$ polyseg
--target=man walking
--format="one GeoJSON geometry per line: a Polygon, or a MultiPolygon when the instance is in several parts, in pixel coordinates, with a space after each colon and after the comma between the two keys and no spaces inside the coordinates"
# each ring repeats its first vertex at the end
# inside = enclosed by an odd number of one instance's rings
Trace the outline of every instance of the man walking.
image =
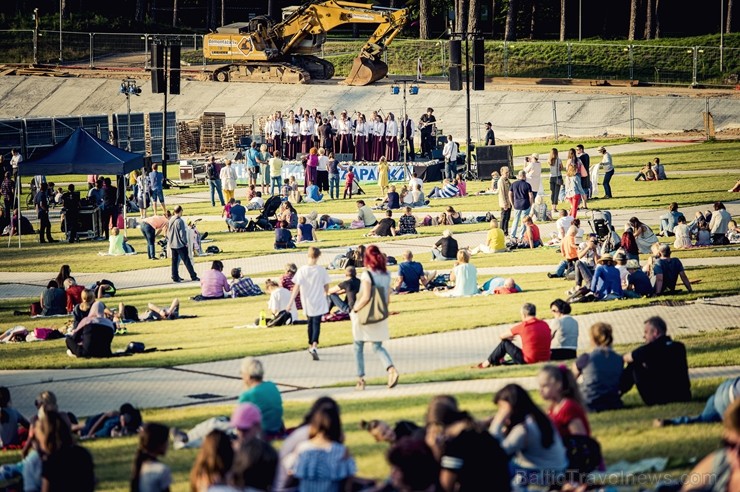
{"type": "MultiPolygon", "coordinates": [[[[152,170],[148,177],[148,183],[150,191],[150,194],[154,209],[154,215],[157,215],[157,201],[162,205],[162,215],[166,214],[166,209],[163,191],[163,180],[164,182],[163,174],[158,169],[158,164],[152,164],[152,170]]],[[[143,202],[145,205],[145,190],[143,194],[144,198],[143,202]]]]}
{"type": "Polygon", "coordinates": [[[511,237],[518,240],[522,238],[526,229],[523,223],[523,219],[530,214],[531,208],[533,201],[533,194],[531,185],[526,180],[526,172],[522,169],[518,174],[518,178],[511,186],[509,192],[509,200],[513,207],[514,215],[511,231],[511,237]],[[519,227],[521,223],[521,235],[519,232],[519,227]]]}
{"type": "Polygon", "coordinates": [[[40,226],[39,231],[39,239],[40,243],[54,243],[59,241],[53,239],[51,232],[51,225],[49,217],[48,200],[48,185],[46,182],[42,182],[40,188],[35,197],[34,201],[40,226]],[[46,241],[44,238],[46,235],[46,241]]]}
{"type": "Polygon", "coordinates": [[[220,172],[214,156],[211,156],[206,168],[206,177],[209,183],[210,195],[212,206],[215,206],[215,193],[217,193],[222,207],[225,206],[222,189],[222,185],[220,177],[220,172]]]}
{"type": "Polygon", "coordinates": [[[177,205],[174,210],[174,214],[170,220],[167,230],[167,239],[171,252],[171,277],[174,282],[182,282],[183,280],[179,275],[179,263],[181,259],[189,273],[192,281],[200,281],[194,269],[188,253],[188,229],[182,217],[183,210],[181,206],[177,205]]]}
{"type": "MultiPolygon", "coordinates": [[[[584,198],[591,198],[590,173],[590,155],[586,153],[583,145],[579,143],[576,147],[576,156],[580,161],[585,171],[585,175],[582,173],[580,174],[582,187],[585,192],[584,198]]],[[[582,200],[585,209],[586,200],[582,200]]]]}
{"type": "Polygon", "coordinates": [[[300,267],[293,278],[294,285],[292,291],[290,302],[286,310],[290,311],[295,301],[296,297],[300,294],[303,310],[308,322],[308,352],[316,362],[319,358],[317,351],[319,341],[321,317],[329,311],[327,296],[329,288],[330,278],[325,268],[317,264],[321,253],[318,247],[308,247],[308,264],[300,267]]]}
{"type": "Polygon", "coordinates": [[[492,129],[492,123],[490,122],[486,122],[485,124],[486,132],[485,139],[484,139],[486,147],[487,146],[492,146],[496,145],[495,140],[495,135],[493,130],[492,129]]]}
{"type": "Polygon", "coordinates": [[[510,180],[510,171],[508,166],[503,166],[499,169],[501,170],[501,175],[497,183],[499,204],[501,212],[501,228],[507,237],[509,234],[509,223],[511,214],[512,206],[509,193],[511,185],[510,180]]]}
{"type": "Polygon", "coordinates": [[[602,145],[597,151],[602,154],[602,159],[600,163],[600,167],[605,172],[603,181],[603,185],[605,194],[604,198],[612,198],[612,191],[610,186],[610,182],[614,174],[614,169],[611,154],[607,152],[606,148],[602,145]]]}
{"type": "Polygon", "coordinates": [[[445,170],[446,178],[450,180],[454,180],[457,173],[457,161],[458,149],[457,145],[453,140],[452,135],[447,135],[447,142],[443,149],[443,156],[445,160],[445,170]]]}

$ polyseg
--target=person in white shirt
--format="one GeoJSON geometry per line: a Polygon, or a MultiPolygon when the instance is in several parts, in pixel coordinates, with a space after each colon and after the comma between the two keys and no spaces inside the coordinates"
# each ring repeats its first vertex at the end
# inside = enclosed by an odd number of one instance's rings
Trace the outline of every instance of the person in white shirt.
{"type": "Polygon", "coordinates": [[[572,224],[574,219],[566,210],[560,210],[560,216],[556,222],[556,230],[554,234],[557,234],[556,239],[563,240],[567,231],[572,224]]]}
{"type": "Polygon", "coordinates": [[[376,118],[373,124],[373,132],[375,139],[373,149],[373,153],[371,157],[372,161],[378,161],[381,157],[385,155],[385,145],[386,141],[385,136],[385,123],[380,115],[376,115],[376,118]]]}
{"type": "Polygon", "coordinates": [[[255,196],[249,202],[246,206],[247,210],[261,210],[264,206],[264,200],[262,197],[262,193],[258,191],[255,196]]]}
{"type": "Polygon", "coordinates": [[[268,163],[270,170],[271,179],[270,194],[273,195],[280,194],[282,184],[283,180],[282,175],[282,168],[285,162],[280,157],[281,153],[278,149],[273,152],[273,157],[269,159],[268,163]]]}
{"type": "Polygon", "coordinates": [[[368,154],[367,150],[368,144],[367,135],[368,137],[368,130],[364,114],[359,114],[355,127],[354,134],[354,161],[361,161],[365,160],[368,154]]]}
{"type": "Polygon", "coordinates": [[[226,164],[220,171],[220,176],[223,193],[225,197],[225,201],[228,202],[234,197],[237,183],[237,176],[236,171],[232,165],[232,160],[226,160],[226,164]]]}
{"type": "Polygon", "coordinates": [[[350,138],[351,132],[351,121],[347,117],[347,113],[343,111],[340,118],[337,122],[337,137],[339,153],[351,153],[351,142],[350,138]]]}
{"type": "Polygon", "coordinates": [[[320,148],[318,152],[319,156],[318,160],[317,173],[317,183],[315,183],[318,187],[320,192],[324,191],[327,192],[329,191],[329,172],[328,167],[329,159],[326,154],[326,150],[324,148],[320,148]]]}
{"type": "Polygon", "coordinates": [[[316,350],[319,342],[321,317],[329,311],[327,296],[330,282],[330,278],[325,268],[317,264],[319,258],[321,254],[319,248],[312,246],[308,248],[308,264],[300,267],[293,278],[294,285],[289,305],[292,310],[296,298],[300,293],[303,310],[308,322],[308,352],[316,362],[320,359],[316,350]]]}
{"type": "Polygon", "coordinates": [[[310,113],[307,111],[305,111],[303,119],[300,123],[300,127],[301,153],[307,154],[311,148],[313,144],[313,136],[315,131],[313,119],[310,117],[310,113]]]}
{"type": "Polygon", "coordinates": [[[447,135],[447,142],[443,149],[443,156],[445,160],[445,177],[450,180],[454,179],[457,173],[457,164],[458,148],[456,142],[453,141],[452,135],[447,135]]]}
{"type": "Polygon", "coordinates": [[[537,194],[542,186],[541,177],[541,164],[539,160],[539,153],[533,153],[530,157],[529,162],[524,166],[524,170],[526,173],[526,181],[531,185],[533,198],[536,198],[537,194]]]}
{"type": "Polygon", "coordinates": [[[295,322],[298,318],[298,312],[294,302],[291,306],[291,292],[269,278],[265,284],[265,290],[270,296],[268,303],[268,309],[273,316],[277,316],[280,311],[288,311],[292,317],[292,321],[295,322]]]}
{"type": "Polygon", "coordinates": [[[417,189],[417,186],[419,186],[419,190],[423,193],[423,180],[419,178],[415,172],[413,172],[412,175],[409,180],[409,190],[413,191],[417,189]]]}
{"type": "Polygon", "coordinates": [[[395,117],[393,113],[388,113],[385,124],[385,136],[386,142],[385,157],[390,162],[397,162],[399,159],[398,137],[399,133],[398,123],[395,121],[395,117]]]}
{"type": "Polygon", "coordinates": [[[286,158],[289,160],[295,159],[296,156],[300,149],[300,122],[292,110],[289,113],[286,123],[288,141],[287,146],[286,158]]]}

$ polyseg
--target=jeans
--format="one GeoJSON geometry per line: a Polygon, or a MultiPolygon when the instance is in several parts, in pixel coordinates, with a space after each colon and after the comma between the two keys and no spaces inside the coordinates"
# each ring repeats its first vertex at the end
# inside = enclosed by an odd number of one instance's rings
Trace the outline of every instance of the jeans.
{"type": "Polygon", "coordinates": [[[551,202],[553,208],[556,206],[559,200],[561,186],[558,182],[558,177],[550,177],[551,202]]]}
{"type": "Polygon", "coordinates": [[[456,174],[457,174],[457,160],[452,161],[446,160],[445,171],[446,178],[452,180],[454,179],[456,174]]]}
{"type": "Polygon", "coordinates": [[[307,316],[308,326],[307,331],[308,337],[308,341],[309,345],[318,344],[319,340],[320,333],[320,329],[321,315],[317,316],[307,316]]]}
{"type": "Polygon", "coordinates": [[[575,260],[568,261],[566,260],[562,260],[556,269],[556,270],[553,274],[553,276],[558,277],[564,277],[569,269],[569,265],[575,261],[575,260]]]}
{"type": "Polygon", "coordinates": [[[224,206],[225,204],[222,191],[222,184],[220,179],[213,179],[209,181],[210,195],[212,206],[215,206],[215,197],[214,195],[217,191],[221,206],[224,206]]]}
{"type": "MultiPolygon", "coordinates": [[[[362,378],[365,374],[364,359],[364,341],[356,341],[354,343],[354,350],[358,377],[362,378]]],[[[378,354],[385,367],[386,370],[394,365],[386,349],[382,346],[382,342],[366,342],[372,344],[372,349],[374,353],[378,354]]]]}
{"type": "Polygon", "coordinates": [[[514,209],[514,215],[513,222],[510,235],[514,238],[518,239],[522,238],[525,232],[526,227],[524,226],[523,219],[530,214],[531,210],[531,205],[529,208],[522,210],[514,209]],[[521,234],[518,234],[518,231],[521,224],[521,234]]]}
{"type": "Polygon", "coordinates": [[[511,207],[507,208],[509,209],[502,209],[501,212],[501,228],[506,236],[509,234],[509,224],[511,213],[511,207]]]}
{"type": "Polygon", "coordinates": [[[330,294],[328,297],[328,302],[331,310],[331,306],[336,306],[341,312],[348,313],[350,312],[350,308],[347,302],[341,299],[341,297],[337,294],[330,294]]]}
{"type": "Polygon", "coordinates": [[[51,234],[51,223],[49,217],[48,212],[44,210],[39,210],[38,217],[40,224],[39,232],[40,242],[45,242],[44,235],[46,235],[46,239],[50,242],[54,239],[51,234]]]}
{"type": "Polygon", "coordinates": [[[330,197],[333,199],[339,199],[339,174],[329,174],[329,187],[330,197]]]}
{"type": "Polygon", "coordinates": [[[194,269],[188,253],[188,247],[184,247],[180,248],[171,248],[171,276],[173,280],[180,279],[178,269],[180,260],[182,260],[192,280],[197,279],[197,275],[194,269]]]}
{"type": "Polygon", "coordinates": [[[155,251],[155,242],[156,232],[154,228],[150,225],[146,223],[142,223],[140,228],[142,233],[146,240],[147,244],[147,248],[148,258],[152,259],[156,258],[155,251]]]}
{"type": "Polygon", "coordinates": [[[717,413],[715,406],[715,395],[713,394],[708,399],[705,406],[700,415],[692,417],[693,416],[683,416],[668,420],[671,424],[676,425],[699,423],[705,423],[722,422],[722,416],[717,413]]]}
{"type": "Polygon", "coordinates": [[[502,360],[507,353],[516,364],[525,364],[524,358],[522,350],[509,340],[502,340],[489,356],[488,360],[491,365],[500,365],[502,360]]]}
{"type": "Polygon", "coordinates": [[[456,258],[448,258],[443,256],[440,250],[434,248],[431,250],[432,256],[432,260],[436,261],[453,260],[456,258]]]}
{"type": "Polygon", "coordinates": [[[272,195],[276,195],[275,190],[277,189],[279,195],[281,187],[281,176],[277,176],[277,177],[273,176],[271,179],[271,183],[270,194],[272,195]]]}
{"type": "Polygon", "coordinates": [[[610,186],[610,182],[614,174],[614,170],[612,170],[605,173],[603,181],[603,185],[605,192],[605,197],[610,198],[612,197],[612,191],[610,186]]]}

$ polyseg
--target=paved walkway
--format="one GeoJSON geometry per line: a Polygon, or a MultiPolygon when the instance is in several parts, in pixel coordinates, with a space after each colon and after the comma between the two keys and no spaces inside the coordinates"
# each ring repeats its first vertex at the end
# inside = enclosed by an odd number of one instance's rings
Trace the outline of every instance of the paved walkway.
{"type": "MultiPolygon", "coordinates": [[[[498,335],[511,325],[496,326],[395,339],[385,344],[401,374],[401,384],[391,391],[383,387],[372,387],[362,394],[356,394],[351,388],[329,387],[355,379],[353,347],[348,345],[320,349],[320,362],[314,362],[305,351],[299,351],[261,356],[268,379],[276,382],[289,400],[312,400],[318,395],[326,394],[342,399],[395,397],[444,392],[492,392],[501,384],[513,379],[403,385],[404,374],[469,366],[484,359],[499,339],[498,335]]],[[[88,415],[108,410],[127,400],[142,408],[192,405],[234,401],[242,389],[239,373],[240,359],[164,368],[72,369],[47,370],[0,371],[0,384],[10,387],[15,405],[26,414],[32,412],[31,403],[41,390],[53,390],[64,408],[73,410],[79,415],[88,415]]],[[[642,322],[650,316],[659,315],[666,319],[670,334],[679,339],[685,335],[736,327],[740,308],[740,295],[716,300],[709,300],[672,307],[658,305],[578,316],[580,327],[579,348],[586,351],[589,346],[587,327],[598,320],[613,324],[616,344],[636,343],[642,340],[642,322]]],[[[367,378],[384,377],[384,369],[370,349],[366,348],[367,378]]],[[[695,370],[692,377],[723,377],[740,373],[740,367],[695,370]]],[[[521,380],[531,388],[534,381],[526,378],[521,380]]],[[[495,369],[489,369],[490,377],[495,377],[495,369]]],[[[619,301],[614,301],[614,308],[618,309],[619,301]]]]}

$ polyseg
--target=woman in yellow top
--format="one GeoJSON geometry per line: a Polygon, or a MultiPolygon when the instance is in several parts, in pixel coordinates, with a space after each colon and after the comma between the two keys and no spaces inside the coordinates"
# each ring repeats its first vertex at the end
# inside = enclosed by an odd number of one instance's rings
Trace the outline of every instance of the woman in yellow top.
{"type": "Polygon", "coordinates": [[[495,218],[490,221],[490,228],[488,232],[486,242],[485,244],[481,244],[470,252],[471,256],[481,252],[486,254],[503,252],[507,251],[505,240],[505,236],[502,230],[498,226],[498,222],[495,218]]]}
{"type": "Polygon", "coordinates": [[[385,196],[385,194],[389,184],[389,168],[387,160],[385,156],[382,156],[379,161],[378,166],[378,184],[381,190],[381,194],[385,196]]]}

